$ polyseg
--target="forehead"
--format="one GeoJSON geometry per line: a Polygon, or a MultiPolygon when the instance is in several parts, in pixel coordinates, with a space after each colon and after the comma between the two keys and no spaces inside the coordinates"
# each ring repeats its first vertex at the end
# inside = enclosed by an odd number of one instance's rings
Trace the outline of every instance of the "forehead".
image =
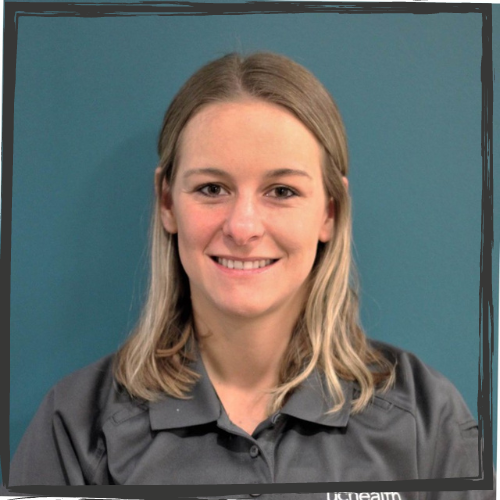
{"type": "Polygon", "coordinates": [[[282,106],[255,99],[244,99],[246,100],[210,104],[202,108],[186,125],[180,138],[179,157],[179,168],[195,163],[200,167],[198,163],[215,164],[209,166],[228,167],[235,165],[258,165],[271,168],[291,167],[293,163],[315,171],[322,166],[323,149],[314,135],[294,114],[282,106]]]}

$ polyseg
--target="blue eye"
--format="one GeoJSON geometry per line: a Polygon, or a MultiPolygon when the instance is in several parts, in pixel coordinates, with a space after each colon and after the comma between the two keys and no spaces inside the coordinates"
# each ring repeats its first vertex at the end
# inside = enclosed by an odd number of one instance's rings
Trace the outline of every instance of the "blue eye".
{"type": "Polygon", "coordinates": [[[219,185],[210,183],[203,186],[196,190],[206,196],[213,197],[217,197],[221,195],[222,194],[227,194],[227,191],[219,185]]]}
{"type": "Polygon", "coordinates": [[[273,188],[270,192],[270,193],[274,193],[274,195],[270,194],[270,196],[277,198],[285,199],[293,197],[293,196],[297,196],[297,193],[291,189],[285,186],[280,186],[273,188]]]}

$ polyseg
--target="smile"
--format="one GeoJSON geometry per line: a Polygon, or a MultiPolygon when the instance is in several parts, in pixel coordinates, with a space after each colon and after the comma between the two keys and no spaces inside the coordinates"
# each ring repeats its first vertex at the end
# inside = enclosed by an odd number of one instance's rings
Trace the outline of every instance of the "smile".
{"type": "Polygon", "coordinates": [[[274,263],[278,259],[266,259],[250,261],[244,261],[227,259],[225,258],[213,257],[214,260],[220,265],[229,269],[247,270],[258,269],[266,267],[274,263]]]}

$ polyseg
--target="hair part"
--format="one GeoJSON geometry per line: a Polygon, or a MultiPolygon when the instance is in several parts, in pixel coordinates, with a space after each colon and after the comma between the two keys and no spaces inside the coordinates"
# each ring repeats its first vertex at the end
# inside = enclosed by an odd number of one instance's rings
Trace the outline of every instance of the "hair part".
{"type": "Polygon", "coordinates": [[[318,243],[318,252],[308,283],[310,292],[281,363],[278,386],[273,390],[269,412],[277,411],[291,393],[317,368],[322,372],[327,388],[336,403],[329,411],[336,412],[346,403],[340,384],[341,379],[355,381],[359,386],[360,394],[353,402],[352,412],[358,412],[365,408],[377,390],[386,390],[394,383],[395,367],[384,355],[369,344],[360,325],[356,274],[351,253],[352,226],[350,197],[342,180],[348,174],[348,151],[345,130],[338,108],[327,90],[307,69],[284,56],[267,52],[258,52],[247,56],[231,53],[205,65],[184,84],[171,103],[165,115],[158,143],[160,175],[156,179],[156,203],[151,224],[151,271],[148,295],[137,328],[116,355],[115,376],[131,395],[148,400],[156,400],[162,393],[185,399],[199,376],[189,367],[194,355],[194,330],[188,279],[179,259],[176,235],[168,233],[163,227],[160,215],[163,183],[175,184],[182,133],[190,119],[208,104],[246,99],[257,99],[282,106],[291,112],[314,134],[324,151],[323,180],[327,195],[334,200],[335,220],[334,237],[326,243],[318,243]]]}

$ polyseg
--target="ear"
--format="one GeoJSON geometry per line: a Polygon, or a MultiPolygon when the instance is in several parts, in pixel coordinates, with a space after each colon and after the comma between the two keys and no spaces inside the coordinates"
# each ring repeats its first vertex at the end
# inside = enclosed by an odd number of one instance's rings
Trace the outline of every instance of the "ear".
{"type": "MultiPolygon", "coordinates": [[[[160,210],[162,224],[166,231],[172,234],[178,233],[177,223],[173,207],[172,193],[170,187],[167,183],[166,179],[163,179],[161,187],[160,210]]],[[[155,171],[155,185],[158,186],[160,182],[161,174],[161,168],[157,167],[155,171]]]]}
{"type": "MultiPolygon", "coordinates": [[[[319,241],[325,243],[333,238],[334,232],[335,206],[333,198],[329,198],[325,213],[325,219],[319,234],[319,241]]],[[[347,192],[348,189],[348,179],[343,175],[342,181],[347,192]]]]}
{"type": "Polygon", "coordinates": [[[334,218],[335,214],[334,201],[332,197],[328,201],[327,206],[325,212],[325,218],[319,233],[319,241],[325,243],[333,238],[334,230],[334,218]]]}

